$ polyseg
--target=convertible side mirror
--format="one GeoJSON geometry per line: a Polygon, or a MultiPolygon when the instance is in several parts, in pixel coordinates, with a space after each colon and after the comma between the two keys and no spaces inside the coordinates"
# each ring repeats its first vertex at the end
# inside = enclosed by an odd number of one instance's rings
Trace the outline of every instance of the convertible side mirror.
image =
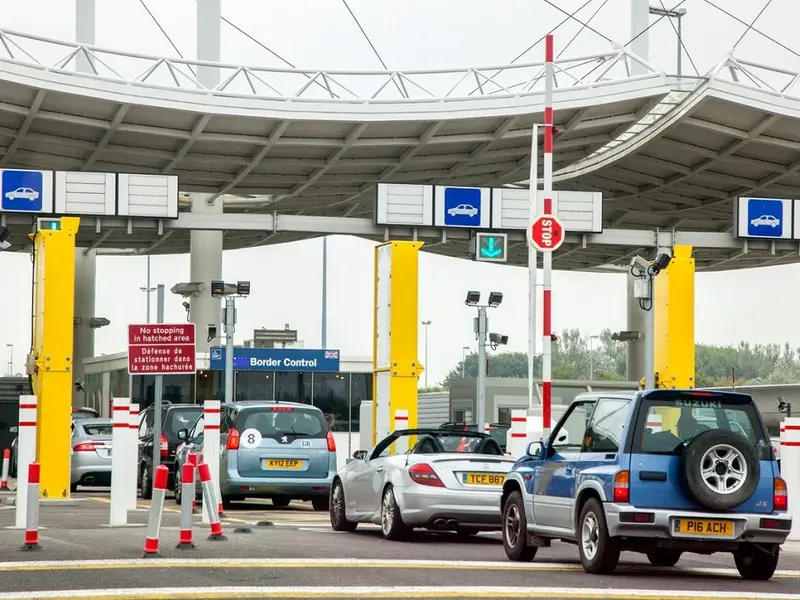
{"type": "Polygon", "coordinates": [[[539,440],[541,441],[537,441],[531,442],[528,446],[526,450],[526,455],[530,457],[537,458],[544,458],[546,450],[546,442],[539,440]]]}
{"type": "Polygon", "coordinates": [[[367,451],[365,450],[358,450],[353,453],[353,458],[357,460],[365,460],[367,456],[367,451]]]}
{"type": "Polygon", "coordinates": [[[11,426],[8,431],[13,434],[18,434],[18,427],[16,426],[11,426]]]}

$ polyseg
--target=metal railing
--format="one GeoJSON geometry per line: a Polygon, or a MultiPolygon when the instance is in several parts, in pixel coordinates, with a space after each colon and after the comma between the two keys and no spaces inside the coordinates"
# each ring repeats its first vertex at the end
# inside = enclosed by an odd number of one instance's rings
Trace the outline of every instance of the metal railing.
{"type": "MultiPolygon", "coordinates": [[[[541,94],[544,86],[544,61],[477,67],[419,70],[322,70],[250,66],[162,57],[119,51],[8,30],[0,29],[0,62],[31,66],[50,72],[77,74],[81,63],[80,75],[149,87],[167,88],[233,97],[254,97],[290,101],[335,101],[352,103],[437,102],[482,97],[519,97],[541,94]],[[213,88],[206,88],[200,79],[219,81],[213,88]],[[210,72],[208,77],[197,77],[200,71],[210,72]]],[[[664,73],[619,46],[612,51],[556,60],[556,88],[596,88],[610,83],[652,77],[664,73]],[[644,66],[646,74],[631,77],[629,67],[632,61],[644,66]]]]}

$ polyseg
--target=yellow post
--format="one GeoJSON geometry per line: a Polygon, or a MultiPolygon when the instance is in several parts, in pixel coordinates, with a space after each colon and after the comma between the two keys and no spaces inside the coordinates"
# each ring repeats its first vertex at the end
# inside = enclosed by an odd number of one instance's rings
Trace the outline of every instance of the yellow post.
{"type": "MultiPolygon", "coordinates": [[[[667,269],[661,272],[654,280],[654,316],[655,368],[659,382],[658,387],[668,389],[695,388],[694,282],[695,270],[695,261],[692,257],[692,245],[674,246],[672,259],[667,269]]],[[[662,416],[662,429],[674,429],[680,411],[671,411],[662,416]]]]}
{"type": "Polygon", "coordinates": [[[417,357],[418,345],[418,268],[419,252],[423,242],[393,241],[375,247],[375,282],[373,368],[373,424],[372,437],[373,445],[394,430],[395,410],[402,409],[408,410],[408,428],[417,428],[417,400],[418,378],[424,369],[417,357]]]}
{"type": "Polygon", "coordinates": [[[44,498],[68,498],[70,491],[71,420],[73,373],[72,355],[73,349],[75,257],[75,248],[80,219],[75,217],[63,217],[46,221],[60,227],[40,229],[33,237],[35,249],[35,297],[33,354],[35,362],[34,393],[38,397],[37,459],[41,466],[40,496],[44,498]]]}

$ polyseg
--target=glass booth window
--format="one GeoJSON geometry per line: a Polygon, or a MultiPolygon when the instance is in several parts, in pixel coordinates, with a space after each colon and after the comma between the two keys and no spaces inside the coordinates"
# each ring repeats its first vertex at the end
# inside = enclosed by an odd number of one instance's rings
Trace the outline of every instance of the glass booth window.
{"type": "Polygon", "coordinates": [[[498,423],[507,424],[511,424],[511,408],[503,407],[498,407],[498,423]]]}
{"type": "Polygon", "coordinates": [[[235,374],[235,396],[237,401],[247,401],[251,400],[262,401],[273,401],[275,374],[270,372],[246,371],[240,371],[235,374]]]}
{"type": "Polygon", "coordinates": [[[341,373],[313,373],[313,405],[319,408],[324,415],[332,431],[348,431],[349,420],[348,415],[350,400],[350,375],[341,373]]]}

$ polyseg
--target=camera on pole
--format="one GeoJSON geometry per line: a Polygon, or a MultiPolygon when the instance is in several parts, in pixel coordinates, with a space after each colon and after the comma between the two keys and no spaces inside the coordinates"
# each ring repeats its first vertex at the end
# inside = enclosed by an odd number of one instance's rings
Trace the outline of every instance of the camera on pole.
{"type": "Polygon", "coordinates": [[[10,232],[8,228],[4,226],[0,226],[0,251],[6,250],[11,247],[11,243],[7,241],[8,237],[10,236],[10,232]]]}

